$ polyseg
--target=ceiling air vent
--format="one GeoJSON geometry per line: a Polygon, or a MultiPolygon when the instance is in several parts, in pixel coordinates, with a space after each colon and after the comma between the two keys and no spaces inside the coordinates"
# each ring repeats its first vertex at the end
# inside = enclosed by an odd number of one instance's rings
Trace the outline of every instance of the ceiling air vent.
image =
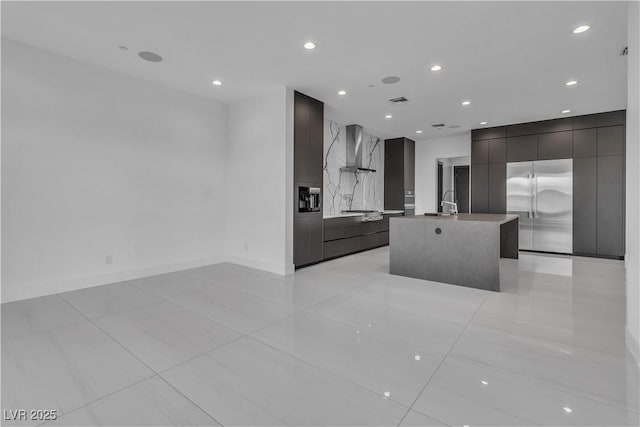
{"type": "Polygon", "coordinates": [[[403,103],[408,101],[408,99],[402,96],[400,97],[398,97],[390,99],[389,101],[393,103],[403,103]]]}
{"type": "Polygon", "coordinates": [[[461,126],[459,125],[451,125],[449,126],[448,127],[448,128],[453,129],[459,128],[461,126]]]}
{"type": "Polygon", "coordinates": [[[442,128],[446,125],[442,123],[438,123],[440,124],[432,124],[432,127],[440,129],[438,128],[442,128]]]}

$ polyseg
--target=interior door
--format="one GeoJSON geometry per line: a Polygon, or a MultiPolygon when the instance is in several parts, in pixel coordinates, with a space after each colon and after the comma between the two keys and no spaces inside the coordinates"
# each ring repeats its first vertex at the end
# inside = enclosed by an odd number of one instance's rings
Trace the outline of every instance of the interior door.
{"type": "Polygon", "coordinates": [[[530,250],[534,250],[533,241],[534,224],[533,211],[533,162],[511,162],[507,164],[507,213],[519,215],[519,249],[530,250]]]}
{"type": "Polygon", "coordinates": [[[533,205],[534,226],[533,249],[539,251],[565,253],[573,253],[573,159],[568,159],[557,160],[535,161],[533,167],[533,188],[534,192],[533,205]]]}

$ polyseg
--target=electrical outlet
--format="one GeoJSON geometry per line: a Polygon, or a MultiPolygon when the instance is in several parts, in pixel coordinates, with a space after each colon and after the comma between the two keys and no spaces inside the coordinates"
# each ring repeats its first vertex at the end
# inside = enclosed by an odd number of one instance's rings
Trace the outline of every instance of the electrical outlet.
{"type": "Polygon", "coordinates": [[[109,265],[113,264],[113,255],[106,255],[105,258],[105,264],[109,265]]]}

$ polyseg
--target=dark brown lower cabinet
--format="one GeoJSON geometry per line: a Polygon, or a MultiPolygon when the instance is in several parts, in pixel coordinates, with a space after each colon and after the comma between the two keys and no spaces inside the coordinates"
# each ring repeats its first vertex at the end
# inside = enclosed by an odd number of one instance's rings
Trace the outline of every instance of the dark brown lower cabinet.
{"type": "MultiPolygon", "coordinates": [[[[488,202],[489,190],[488,183],[489,185],[489,168],[488,164],[471,164],[471,209],[472,213],[488,213],[489,206],[488,202]]],[[[506,189],[505,191],[505,197],[506,195],[506,189]]]]}
{"type": "Polygon", "coordinates": [[[491,213],[502,214],[506,213],[506,163],[497,163],[493,164],[489,164],[488,171],[488,212],[491,213]]]}
{"type": "Polygon", "coordinates": [[[624,257],[625,241],[624,237],[625,223],[624,188],[624,156],[598,156],[597,161],[597,223],[596,227],[597,237],[597,254],[601,256],[614,257],[624,257]]]}
{"type": "Polygon", "coordinates": [[[382,221],[362,222],[360,217],[345,217],[329,218],[324,220],[324,234],[323,259],[326,260],[382,246],[389,245],[389,217],[394,215],[385,215],[382,221]]]}
{"type": "Polygon", "coordinates": [[[323,257],[323,221],[321,212],[315,213],[315,212],[296,216],[294,223],[294,265],[298,267],[322,261],[323,257]]]}
{"type": "Polygon", "coordinates": [[[574,158],[573,163],[573,252],[578,255],[595,255],[597,251],[596,237],[597,209],[596,203],[597,199],[597,157],[586,157],[582,158],[574,158]]]}

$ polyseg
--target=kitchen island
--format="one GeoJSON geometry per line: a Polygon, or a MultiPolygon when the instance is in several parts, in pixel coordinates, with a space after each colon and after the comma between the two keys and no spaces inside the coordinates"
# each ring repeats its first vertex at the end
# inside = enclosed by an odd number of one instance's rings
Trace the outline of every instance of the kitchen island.
{"type": "Polygon", "coordinates": [[[500,258],[518,258],[518,216],[507,214],[461,214],[455,215],[439,215],[435,214],[397,217],[390,218],[390,274],[405,276],[500,292],[500,258]]]}

